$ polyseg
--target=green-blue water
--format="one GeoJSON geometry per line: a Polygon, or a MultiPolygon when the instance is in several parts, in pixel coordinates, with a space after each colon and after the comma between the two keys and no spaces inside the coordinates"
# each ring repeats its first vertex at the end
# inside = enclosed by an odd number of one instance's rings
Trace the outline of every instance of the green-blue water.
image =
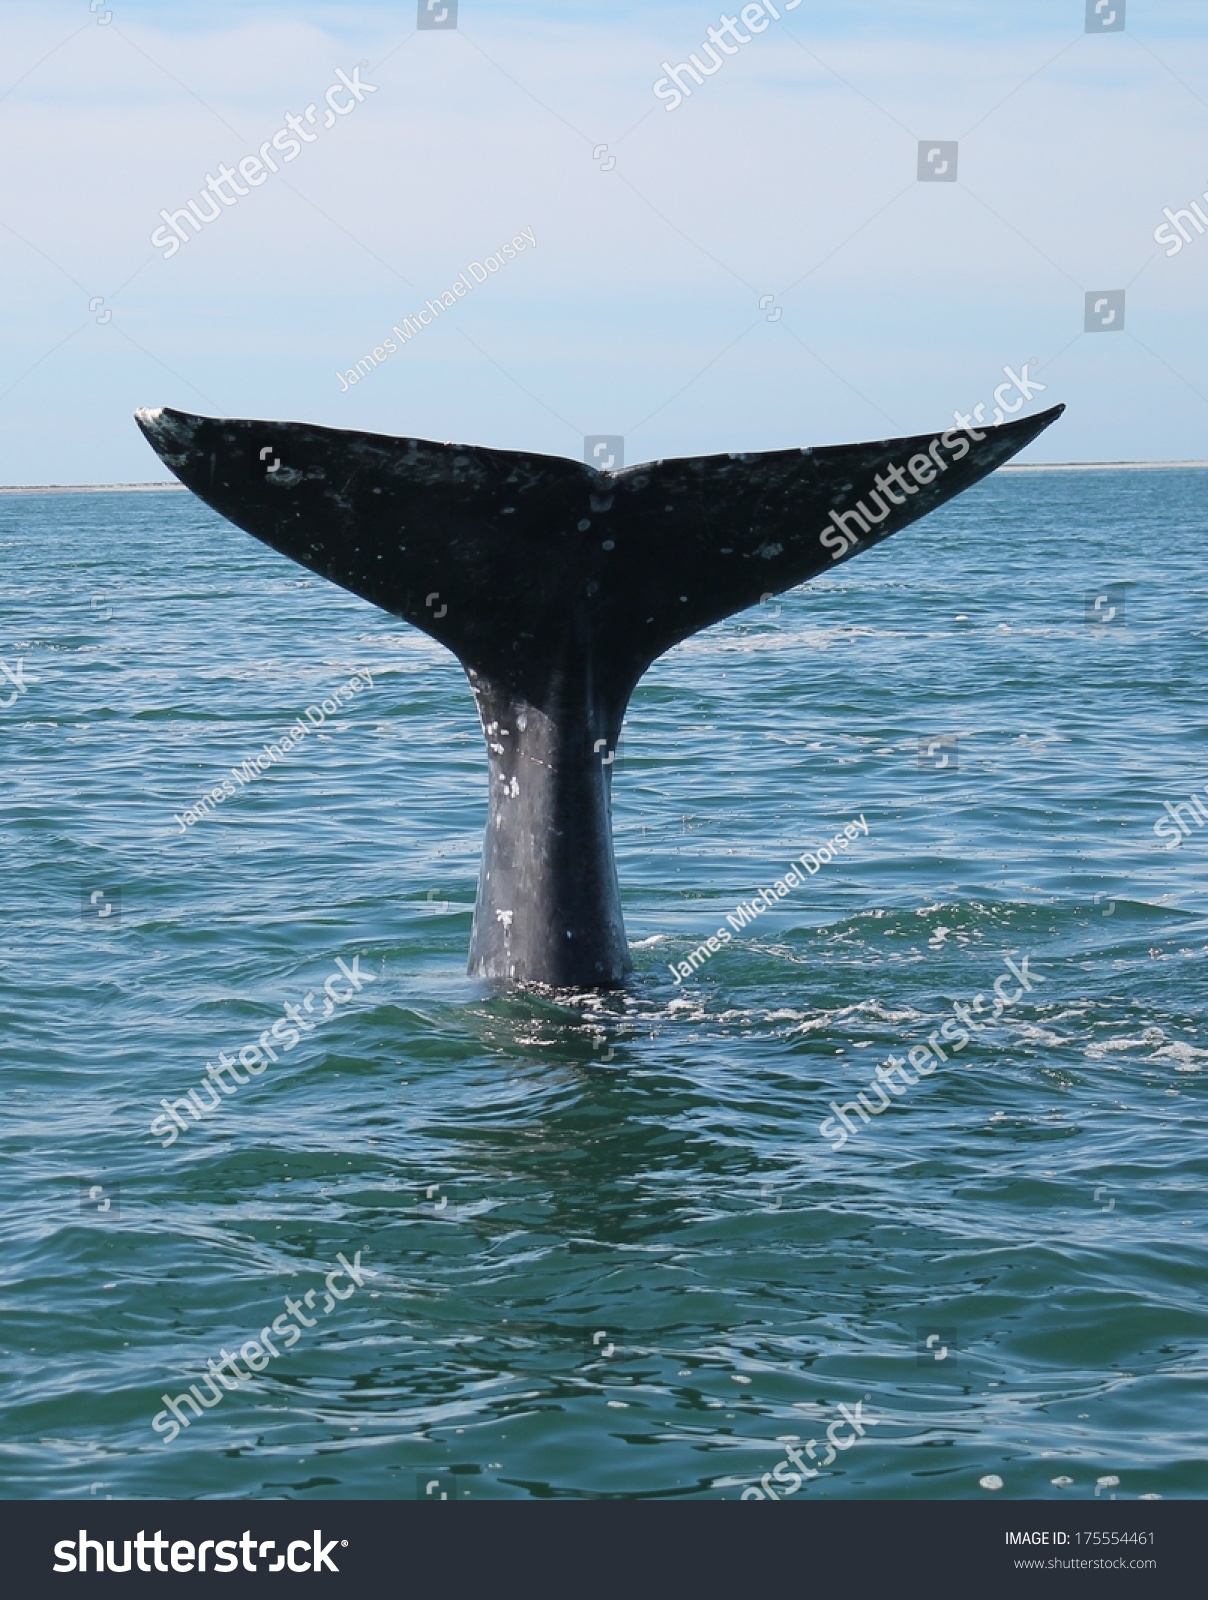
{"type": "Polygon", "coordinates": [[[613,997],[493,997],[464,975],[487,770],[473,704],[459,667],[423,636],[277,557],[180,492],[0,496],[0,655],[27,683],[1,682],[2,1020],[3,1102],[0,1490],[5,1496],[734,1497],[812,1439],[857,1401],[870,1425],[796,1496],[986,1496],[1109,1496],[1208,1494],[1204,1203],[1208,826],[1167,850],[1153,823],[1208,781],[1204,707],[1206,471],[1002,473],[929,520],[814,584],[699,636],[656,665],[632,703],[614,786],[615,839],[636,975],[613,997]],[[994,984],[1009,956],[1040,976],[1032,991],[839,1148],[818,1132],[831,1101],[850,1102],[891,1052],[909,1051],[994,984]],[[165,1149],[150,1120],[357,956],[372,981],[165,1149]],[[152,1420],[206,1371],[312,1290],[310,1327],[169,1442],[152,1420]],[[861,813],[871,832],[677,987],[669,970],[799,855],[861,813]],[[185,834],[173,818],[364,666],[374,685],[185,834]],[[324,1275],[357,1252],[374,1277],[324,1314],[324,1275]]]}

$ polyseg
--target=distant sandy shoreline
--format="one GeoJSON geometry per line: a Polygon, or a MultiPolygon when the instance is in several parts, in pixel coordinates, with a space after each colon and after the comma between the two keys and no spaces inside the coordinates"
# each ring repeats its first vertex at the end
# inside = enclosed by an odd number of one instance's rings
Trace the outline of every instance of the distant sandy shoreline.
{"type": "Polygon", "coordinates": [[[163,481],[165,482],[125,483],[106,485],[48,485],[0,486],[0,495],[13,494],[54,494],[132,492],[154,492],[163,490],[184,491],[185,486],[177,481],[163,481]]]}
{"type": "Polygon", "coordinates": [[[1089,471],[1117,471],[1195,469],[1208,468],[1208,461],[1186,461],[1138,462],[1125,461],[1045,464],[1041,463],[1008,463],[997,469],[1001,472],[1089,471]]]}
{"type": "MultiPolygon", "coordinates": [[[[1001,472],[1067,472],[1168,470],[1207,469],[1207,460],[1135,462],[1128,461],[1055,463],[1008,463],[997,469],[1001,472]]],[[[80,494],[130,492],[185,492],[185,486],[177,480],[158,482],[73,485],[28,485],[0,486],[0,495],[41,494],[80,494]]]]}

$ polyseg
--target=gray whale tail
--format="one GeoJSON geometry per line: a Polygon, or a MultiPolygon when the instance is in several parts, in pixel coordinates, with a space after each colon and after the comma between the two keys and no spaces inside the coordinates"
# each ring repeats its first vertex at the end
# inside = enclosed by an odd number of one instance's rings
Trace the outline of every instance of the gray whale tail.
{"type": "Polygon", "coordinates": [[[470,953],[470,973],[489,979],[573,989],[620,985],[630,965],[611,838],[612,757],[632,690],[653,660],[698,630],[830,569],[933,510],[1012,457],[1062,414],[1060,405],[1034,417],[982,430],[965,429],[857,445],[664,460],[607,473],[569,459],[290,423],[202,418],[167,409],[137,411],[138,425],[169,470],[211,507],[270,547],[423,630],[458,656],[477,700],[489,754],[489,809],[470,953]]]}

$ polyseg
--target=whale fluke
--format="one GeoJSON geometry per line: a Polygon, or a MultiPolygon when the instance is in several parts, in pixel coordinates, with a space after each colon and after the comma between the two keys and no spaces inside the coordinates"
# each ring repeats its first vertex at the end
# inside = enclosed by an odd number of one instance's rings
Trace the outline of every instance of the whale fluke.
{"type": "Polygon", "coordinates": [[[651,662],[692,633],[848,560],[965,490],[1018,452],[1062,413],[1058,408],[998,427],[845,446],[671,459],[608,472],[564,458],[289,423],[201,418],[169,409],[136,411],[139,427],[170,470],[212,508],[274,549],[428,633],[459,657],[477,701],[488,749],[489,811],[471,944],[470,972],[484,978],[565,988],[616,987],[630,970],[610,830],[611,763],[631,692],[651,662]]]}

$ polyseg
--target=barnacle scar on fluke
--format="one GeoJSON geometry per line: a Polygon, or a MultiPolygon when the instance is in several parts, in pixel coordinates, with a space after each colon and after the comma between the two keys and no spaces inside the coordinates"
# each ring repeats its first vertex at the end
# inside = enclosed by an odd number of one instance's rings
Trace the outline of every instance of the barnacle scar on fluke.
{"type": "Polygon", "coordinates": [[[201,418],[165,408],[135,413],[144,434],[170,471],[215,510],[274,549],[423,630],[458,656],[477,701],[489,754],[489,808],[468,969],[484,979],[572,988],[616,987],[630,968],[611,839],[611,762],[630,695],[651,662],[691,634],[850,559],[968,488],[1022,449],[1061,414],[1061,406],[1003,426],[846,446],[672,459],[609,472],[563,458],[288,423],[201,418]]]}

